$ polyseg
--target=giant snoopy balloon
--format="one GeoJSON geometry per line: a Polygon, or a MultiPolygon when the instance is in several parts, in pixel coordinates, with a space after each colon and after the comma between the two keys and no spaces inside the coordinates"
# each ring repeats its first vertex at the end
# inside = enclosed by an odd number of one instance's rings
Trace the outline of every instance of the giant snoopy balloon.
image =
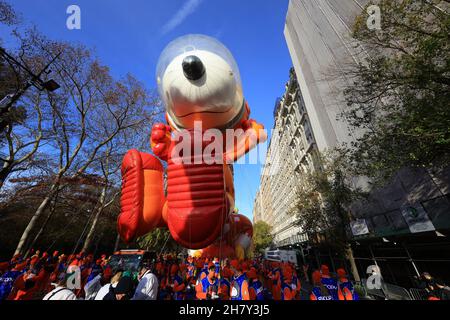
{"type": "MultiPolygon", "coordinates": [[[[250,110],[244,98],[238,67],[233,57],[226,47],[214,38],[202,35],[186,35],[170,43],[161,54],[157,68],[157,80],[160,97],[165,106],[167,124],[159,123],[153,126],[151,136],[151,145],[154,155],[131,150],[124,157],[122,167],[122,179],[121,212],[118,219],[118,230],[124,241],[129,242],[159,227],[167,227],[175,241],[189,249],[200,249],[206,255],[231,255],[231,251],[239,258],[243,259],[250,245],[253,231],[251,222],[245,217],[234,212],[234,193],[233,176],[231,163],[247,153],[259,143],[265,141],[267,137],[262,125],[249,118],[250,110]],[[211,128],[225,135],[227,129],[239,129],[246,134],[234,136],[231,148],[227,143],[223,143],[223,149],[213,151],[215,159],[220,158],[224,161],[211,163],[202,159],[198,160],[198,153],[175,152],[180,143],[186,143],[185,138],[175,139],[176,133],[185,132],[193,139],[192,146],[196,145],[196,131],[200,130],[200,135],[211,128]],[[167,191],[164,190],[164,168],[160,160],[167,161],[167,191]],[[199,123],[201,129],[196,128],[199,123]]],[[[200,147],[200,156],[207,146],[208,142],[201,138],[200,147]]]]}

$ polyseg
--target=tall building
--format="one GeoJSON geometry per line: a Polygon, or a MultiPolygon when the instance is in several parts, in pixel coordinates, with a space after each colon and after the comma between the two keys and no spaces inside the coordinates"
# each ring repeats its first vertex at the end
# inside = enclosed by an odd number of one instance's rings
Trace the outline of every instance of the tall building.
{"type": "Polygon", "coordinates": [[[317,149],[308,114],[307,114],[294,69],[291,69],[285,92],[281,99],[277,99],[274,110],[274,126],[265,164],[261,178],[260,188],[255,199],[254,215],[271,225],[274,236],[274,241],[277,246],[283,246],[295,244],[307,240],[306,236],[298,225],[294,207],[299,180],[303,173],[314,169],[317,163],[317,149]]]}
{"type": "MultiPolygon", "coordinates": [[[[450,243],[448,238],[450,227],[450,170],[405,169],[398,172],[391,182],[383,188],[370,190],[371,194],[369,201],[360,203],[351,208],[355,221],[354,239],[361,245],[354,248],[359,259],[357,261],[361,271],[378,256],[396,255],[400,257],[404,256],[403,262],[407,265],[403,270],[396,268],[397,261],[393,258],[377,262],[390,271],[389,280],[403,284],[420,272],[433,269],[436,275],[449,278],[444,269],[450,267],[450,243]]],[[[323,151],[353,140],[358,134],[344,120],[338,120],[337,115],[345,109],[345,103],[342,94],[342,86],[347,80],[340,70],[343,65],[357,62],[360,57],[357,53],[358,44],[351,38],[350,33],[356,16],[360,14],[369,1],[365,0],[290,0],[284,32],[306,111],[309,117],[311,130],[318,150],[323,151]]]]}
{"type": "Polygon", "coordinates": [[[294,68],[298,77],[299,85],[305,101],[305,106],[310,118],[312,130],[315,136],[318,149],[322,151],[336,146],[343,142],[349,142],[354,138],[354,134],[349,126],[343,120],[337,121],[336,118],[345,105],[341,87],[346,78],[340,73],[340,67],[344,64],[357,60],[355,42],[350,36],[349,32],[352,28],[356,16],[361,13],[363,6],[367,4],[370,0],[290,0],[284,32],[294,68]]]}
{"type": "MultiPolygon", "coordinates": [[[[314,170],[316,165],[316,154],[354,140],[359,135],[346,122],[337,118],[346,106],[341,89],[347,80],[340,70],[343,65],[356,62],[361,58],[357,53],[358,44],[351,38],[350,33],[356,16],[360,14],[369,0],[290,0],[284,33],[294,68],[282,99],[277,104],[275,110],[275,127],[279,133],[272,136],[267,157],[266,174],[262,174],[259,195],[261,203],[259,217],[273,226],[276,244],[280,246],[294,242],[302,233],[295,224],[295,218],[288,214],[297,183],[307,168],[314,170]]],[[[360,274],[364,274],[367,266],[379,257],[377,262],[388,281],[406,286],[412,284],[410,279],[421,272],[433,270],[434,275],[450,280],[447,271],[450,266],[450,170],[405,169],[399,171],[386,187],[371,190],[369,201],[358,203],[350,209],[355,220],[352,229],[354,237],[354,249],[360,274]]],[[[358,180],[358,185],[367,187],[363,180],[358,180]]]]}
{"type": "Polygon", "coordinates": [[[260,191],[258,190],[255,196],[255,197],[253,205],[253,224],[257,223],[257,222],[262,220],[262,207],[261,200],[260,191]]]}

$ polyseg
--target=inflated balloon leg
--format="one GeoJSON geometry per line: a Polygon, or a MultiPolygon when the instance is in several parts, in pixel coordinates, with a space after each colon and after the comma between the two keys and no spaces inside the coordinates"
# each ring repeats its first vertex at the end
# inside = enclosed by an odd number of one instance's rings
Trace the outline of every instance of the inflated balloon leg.
{"type": "Polygon", "coordinates": [[[125,155],[122,166],[122,184],[121,207],[121,212],[118,218],[118,230],[122,238],[125,242],[129,242],[140,236],[144,235],[160,225],[162,220],[162,210],[165,200],[163,186],[163,168],[160,161],[153,155],[140,152],[136,150],[131,150],[125,155]]]}

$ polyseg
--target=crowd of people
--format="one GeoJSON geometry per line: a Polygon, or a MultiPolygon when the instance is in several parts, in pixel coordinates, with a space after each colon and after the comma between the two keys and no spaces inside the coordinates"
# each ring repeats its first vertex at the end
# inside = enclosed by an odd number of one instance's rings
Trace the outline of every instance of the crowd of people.
{"type": "Polygon", "coordinates": [[[415,286],[422,291],[428,300],[450,300],[450,288],[440,279],[434,278],[431,274],[427,272],[423,272],[419,277],[415,277],[415,286]]]}
{"type": "Polygon", "coordinates": [[[311,274],[308,289],[302,288],[302,284],[308,277],[306,270],[299,270],[292,264],[257,259],[241,261],[229,259],[187,257],[182,259],[174,255],[166,254],[159,257],[154,261],[143,261],[138,272],[112,267],[106,255],[102,255],[97,259],[91,254],[64,255],[56,251],[51,255],[46,252],[35,251],[30,258],[24,259],[18,254],[9,261],[0,263],[0,300],[34,300],[38,299],[49,300],[301,300],[305,299],[318,300],[357,300],[358,296],[347,277],[344,269],[337,270],[337,277],[332,277],[326,264],[311,274]],[[75,265],[79,274],[78,283],[73,271],[75,265]]]}
{"type": "Polygon", "coordinates": [[[110,265],[108,256],[103,254],[97,259],[91,254],[64,255],[56,251],[51,255],[46,252],[35,251],[30,258],[24,259],[18,255],[9,261],[0,263],[0,300],[34,300],[38,299],[49,300],[360,300],[357,293],[345,270],[341,268],[332,275],[327,265],[322,265],[319,270],[310,270],[306,267],[299,269],[293,264],[257,259],[239,261],[234,259],[200,258],[189,256],[183,258],[168,254],[161,255],[153,260],[141,261],[138,271],[110,265]],[[75,268],[78,273],[78,279],[74,273],[75,268]]]}

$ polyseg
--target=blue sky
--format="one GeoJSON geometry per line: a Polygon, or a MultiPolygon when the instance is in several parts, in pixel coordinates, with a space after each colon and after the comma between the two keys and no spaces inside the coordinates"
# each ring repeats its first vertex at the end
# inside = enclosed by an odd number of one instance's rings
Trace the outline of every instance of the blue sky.
{"type": "MultiPolygon", "coordinates": [[[[118,77],[130,72],[146,84],[148,88],[155,88],[155,68],[160,53],[168,43],[179,36],[190,33],[201,33],[216,37],[228,47],[233,54],[239,66],[245,95],[252,111],[251,117],[262,123],[269,129],[273,127],[273,110],[276,98],[283,94],[290,68],[292,64],[283,33],[288,0],[119,0],[9,0],[16,10],[22,13],[24,23],[36,25],[41,32],[53,39],[79,42],[93,48],[102,62],[110,67],[112,73],[118,77]],[[81,8],[81,30],[67,30],[66,25],[66,8],[73,3],[81,8]]],[[[235,165],[235,182],[237,206],[241,213],[251,217],[254,197],[259,184],[260,165],[235,165]]],[[[14,44],[8,38],[8,29],[2,26],[0,30],[0,37],[5,40],[3,45],[7,47],[14,44]]]]}

